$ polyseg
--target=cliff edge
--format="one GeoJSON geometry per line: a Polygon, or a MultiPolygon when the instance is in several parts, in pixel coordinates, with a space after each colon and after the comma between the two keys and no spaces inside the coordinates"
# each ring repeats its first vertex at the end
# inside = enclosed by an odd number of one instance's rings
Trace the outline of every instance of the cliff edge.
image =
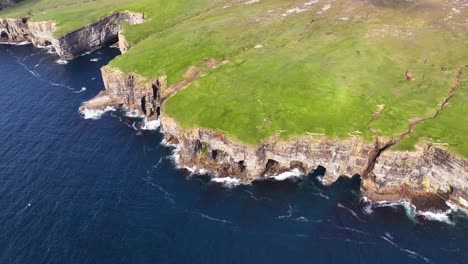
{"type": "Polygon", "coordinates": [[[332,138],[321,135],[310,135],[294,137],[286,140],[278,136],[271,137],[256,145],[247,144],[231,138],[221,131],[216,131],[197,127],[185,128],[164,113],[164,102],[185,86],[177,85],[168,86],[166,75],[149,80],[135,73],[126,74],[119,70],[107,66],[102,69],[103,80],[106,88],[104,96],[112,95],[112,102],[101,101],[101,104],[85,103],[81,109],[103,109],[107,106],[121,107],[151,119],[159,118],[166,143],[179,145],[177,156],[177,166],[188,168],[195,172],[208,172],[218,178],[232,177],[246,184],[290,171],[306,175],[321,167],[327,169],[323,179],[324,183],[331,184],[342,176],[360,175],[362,179],[362,187],[363,195],[375,201],[410,201],[420,210],[446,210],[448,201],[468,209],[468,160],[428,142],[418,144],[414,151],[398,151],[390,148],[393,144],[409,135],[415,124],[410,122],[408,130],[394,139],[375,137],[374,141],[367,141],[359,136],[351,136],[345,139],[332,138]]]}

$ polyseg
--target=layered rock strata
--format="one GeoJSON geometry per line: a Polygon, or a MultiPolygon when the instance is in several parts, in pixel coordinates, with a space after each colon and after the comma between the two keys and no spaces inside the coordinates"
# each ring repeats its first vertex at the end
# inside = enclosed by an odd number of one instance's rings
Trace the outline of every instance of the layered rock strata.
{"type": "Polygon", "coordinates": [[[468,160],[429,143],[419,144],[414,151],[396,151],[389,148],[396,141],[377,138],[375,142],[369,142],[357,136],[344,139],[333,139],[317,136],[302,136],[285,141],[278,137],[273,137],[255,146],[236,141],[220,132],[201,128],[183,128],[174,120],[164,114],[164,100],[176,92],[173,86],[168,88],[165,76],[150,80],[133,73],[127,74],[109,67],[104,67],[102,73],[107,92],[123,100],[118,105],[152,118],[160,117],[161,125],[167,142],[180,145],[178,165],[198,171],[208,171],[217,177],[232,177],[246,183],[295,169],[306,175],[320,167],[327,168],[323,179],[324,183],[333,183],[341,176],[361,175],[363,194],[374,200],[385,200],[389,201],[410,200],[419,208],[430,209],[447,209],[446,201],[448,200],[468,209],[468,160]]]}
{"type": "Polygon", "coordinates": [[[144,15],[139,13],[127,12],[119,12],[104,18],[95,23],[87,25],[78,29],[60,36],[54,36],[57,26],[54,21],[33,22],[27,17],[18,19],[8,18],[0,19],[0,39],[2,42],[15,43],[27,41],[38,47],[47,46],[51,46],[63,60],[70,60],[84,54],[114,43],[118,42],[119,34],[122,31],[123,23],[127,23],[131,25],[144,23],[144,15]]]}

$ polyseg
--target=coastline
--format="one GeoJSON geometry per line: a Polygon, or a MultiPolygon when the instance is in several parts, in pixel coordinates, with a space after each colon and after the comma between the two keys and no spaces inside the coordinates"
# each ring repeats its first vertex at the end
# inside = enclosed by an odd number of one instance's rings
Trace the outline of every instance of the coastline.
{"type": "MultiPolygon", "coordinates": [[[[373,142],[367,142],[356,135],[346,139],[332,139],[318,135],[310,135],[294,138],[286,141],[277,137],[266,140],[257,146],[253,146],[231,139],[223,133],[200,128],[183,128],[173,119],[164,114],[164,101],[190,84],[200,73],[200,69],[189,69],[183,82],[167,87],[167,76],[160,76],[150,80],[133,73],[127,74],[107,66],[101,69],[106,90],[82,106],[81,109],[104,111],[107,107],[124,107],[129,110],[144,115],[150,122],[159,119],[166,142],[180,145],[178,167],[195,168],[194,172],[207,172],[218,178],[229,177],[243,183],[248,183],[297,169],[302,174],[308,174],[320,167],[327,168],[323,178],[324,184],[331,184],[343,175],[362,175],[361,189],[364,196],[374,201],[407,201],[422,209],[447,210],[446,200],[468,210],[468,159],[457,156],[429,143],[423,143],[417,146],[415,151],[395,151],[387,148],[387,143],[381,143],[378,138],[373,142]]],[[[121,33],[121,22],[139,23],[143,22],[143,15],[125,12],[115,14],[58,38],[54,37],[55,24],[51,22],[30,22],[26,19],[1,19],[0,28],[9,31],[7,42],[13,44],[30,40],[36,47],[51,45],[62,59],[69,60],[113,42],[119,42],[122,53],[129,49],[121,33]],[[73,39],[80,39],[90,31],[100,32],[111,26],[113,33],[99,38],[97,42],[89,42],[87,37],[81,43],[87,43],[74,48],[68,44],[73,39]],[[122,18],[122,14],[130,14],[130,18],[122,18]]]]}

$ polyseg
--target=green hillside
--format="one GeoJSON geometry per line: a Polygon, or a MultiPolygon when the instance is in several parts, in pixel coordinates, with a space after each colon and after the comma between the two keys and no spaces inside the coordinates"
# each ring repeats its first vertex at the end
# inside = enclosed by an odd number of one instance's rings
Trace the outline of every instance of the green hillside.
{"type": "MultiPolygon", "coordinates": [[[[19,17],[29,14],[35,21],[55,19],[59,28],[56,34],[62,34],[117,11],[124,10],[144,12],[148,22],[134,26],[126,26],[124,33],[128,41],[134,45],[128,52],[112,61],[111,66],[148,77],[167,74],[170,85],[181,81],[185,72],[192,66],[205,67],[205,61],[214,59],[218,62],[216,66],[206,70],[191,85],[168,100],[165,105],[165,112],[186,127],[197,126],[222,131],[232,137],[245,142],[254,144],[279,133],[284,137],[314,133],[343,138],[359,134],[370,141],[372,137],[368,124],[380,135],[392,136],[405,132],[410,119],[433,117],[455,82],[458,71],[462,71],[461,81],[468,81],[468,6],[456,2],[439,0],[370,0],[366,1],[350,0],[325,1],[321,0],[240,0],[228,1],[198,0],[194,1],[124,0],[69,1],[27,0],[21,4],[0,12],[0,17],[19,17]],[[379,108],[383,112],[376,120],[369,122],[379,108]]],[[[435,118],[416,125],[414,134],[394,147],[402,149],[411,149],[420,139],[431,140],[468,157],[468,101],[467,85],[457,88],[447,107],[435,118]]]]}

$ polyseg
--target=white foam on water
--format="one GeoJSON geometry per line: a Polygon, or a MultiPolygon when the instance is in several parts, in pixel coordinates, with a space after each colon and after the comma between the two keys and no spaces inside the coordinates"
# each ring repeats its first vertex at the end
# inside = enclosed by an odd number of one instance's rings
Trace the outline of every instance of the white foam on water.
{"type": "Polygon", "coordinates": [[[59,59],[55,61],[58,65],[59,64],[63,65],[68,63],[68,61],[60,59],[59,59]]]}
{"type": "Polygon", "coordinates": [[[452,211],[450,208],[449,210],[448,210],[444,212],[433,212],[429,211],[425,212],[417,211],[417,215],[419,215],[423,217],[425,219],[431,221],[436,221],[444,223],[451,225],[454,225],[454,222],[451,221],[449,215],[452,211]]]}
{"type": "Polygon", "coordinates": [[[159,119],[150,121],[147,121],[145,118],[143,126],[142,125],[141,129],[146,130],[157,130],[160,126],[160,121],[159,119]]]}
{"type": "Polygon", "coordinates": [[[132,128],[136,131],[140,131],[139,130],[136,126],[136,122],[133,122],[131,128],[132,128]]]}
{"type": "Polygon", "coordinates": [[[287,179],[295,178],[299,178],[303,176],[303,174],[297,169],[293,169],[293,170],[285,172],[275,176],[268,177],[274,179],[278,181],[283,181],[287,179]]]}
{"type": "Polygon", "coordinates": [[[135,118],[142,118],[143,116],[139,114],[139,111],[137,110],[133,110],[131,111],[127,110],[125,111],[125,115],[126,117],[135,118]]]}
{"type": "Polygon", "coordinates": [[[199,213],[199,214],[202,218],[207,219],[213,221],[219,222],[227,224],[231,224],[231,222],[227,220],[215,218],[213,217],[211,217],[202,213],[199,213]]]}
{"type": "Polygon", "coordinates": [[[170,202],[171,204],[175,204],[175,202],[174,198],[169,192],[159,185],[157,183],[153,182],[151,178],[149,177],[145,178],[142,178],[143,182],[144,181],[153,187],[154,187],[160,191],[160,192],[164,194],[164,198],[170,202]]]}
{"type": "Polygon", "coordinates": [[[310,223],[321,223],[324,221],[320,220],[313,220],[306,218],[308,217],[301,216],[294,219],[294,220],[299,222],[310,223]]]}
{"type": "MultiPolygon", "coordinates": [[[[436,221],[452,225],[456,224],[452,220],[451,222],[449,215],[453,212],[457,211],[459,208],[452,204],[447,202],[447,205],[451,208],[445,212],[439,211],[433,212],[429,211],[423,212],[425,211],[418,211],[415,206],[410,203],[406,201],[391,202],[385,201],[381,201],[373,203],[371,202],[363,208],[363,211],[369,214],[373,212],[373,208],[384,207],[397,207],[401,206],[403,207],[408,218],[413,222],[417,223],[417,216],[420,216],[427,220],[432,221],[436,221]]],[[[362,199],[366,202],[371,201],[365,197],[362,199]]]]}
{"type": "Polygon", "coordinates": [[[278,219],[291,218],[293,214],[294,209],[293,208],[289,203],[287,213],[288,214],[279,216],[276,218],[278,219]]]}
{"type": "Polygon", "coordinates": [[[74,88],[68,85],[61,84],[48,81],[48,82],[50,85],[59,87],[63,87],[70,90],[75,90],[74,88]]]}
{"type": "Polygon", "coordinates": [[[331,198],[329,197],[321,192],[321,191],[317,192],[311,192],[312,195],[318,196],[328,200],[331,198]]]}
{"type": "Polygon", "coordinates": [[[199,169],[198,172],[199,175],[209,175],[210,173],[211,172],[205,169],[199,169]]]}
{"type": "Polygon", "coordinates": [[[391,202],[387,201],[383,201],[375,202],[371,204],[372,208],[371,209],[375,208],[384,207],[392,207],[394,208],[403,207],[404,210],[406,215],[411,221],[415,223],[417,222],[416,213],[416,207],[407,201],[401,200],[402,201],[391,202]]]}
{"type": "Polygon", "coordinates": [[[152,167],[155,169],[156,169],[161,165],[162,159],[163,158],[160,158],[157,164],[152,167]]]}
{"type": "Polygon", "coordinates": [[[85,108],[82,110],[80,112],[84,119],[90,119],[95,120],[100,119],[103,114],[110,111],[116,111],[116,109],[108,106],[103,110],[99,109],[95,109],[95,110],[85,108]]]}
{"type": "Polygon", "coordinates": [[[413,251],[400,247],[397,243],[393,241],[394,239],[389,233],[385,233],[385,235],[380,237],[383,239],[399,250],[415,258],[419,258],[423,260],[427,263],[433,263],[429,259],[413,251]]]}
{"type": "Polygon", "coordinates": [[[176,167],[176,168],[180,168],[179,162],[180,160],[180,154],[181,146],[179,145],[171,145],[176,147],[172,150],[172,155],[170,155],[170,159],[175,163],[176,167]]]}
{"type": "Polygon", "coordinates": [[[363,197],[361,200],[361,202],[365,204],[363,208],[362,209],[363,212],[367,215],[369,215],[373,213],[372,202],[371,200],[366,197],[363,197]]]}
{"type": "Polygon", "coordinates": [[[27,45],[31,44],[31,42],[25,41],[17,43],[11,42],[0,42],[0,44],[7,45],[20,46],[27,45]]]}
{"type": "Polygon", "coordinates": [[[81,93],[87,90],[86,87],[82,87],[79,91],[74,91],[74,93],[81,93]]]}
{"type": "Polygon", "coordinates": [[[79,56],[85,56],[90,54],[94,51],[89,51],[87,52],[86,52],[79,56]]]}
{"type": "Polygon", "coordinates": [[[214,178],[210,181],[212,182],[219,183],[227,187],[231,187],[230,188],[241,185],[242,184],[240,180],[238,179],[233,178],[229,177],[225,177],[221,178],[214,178]]]}

